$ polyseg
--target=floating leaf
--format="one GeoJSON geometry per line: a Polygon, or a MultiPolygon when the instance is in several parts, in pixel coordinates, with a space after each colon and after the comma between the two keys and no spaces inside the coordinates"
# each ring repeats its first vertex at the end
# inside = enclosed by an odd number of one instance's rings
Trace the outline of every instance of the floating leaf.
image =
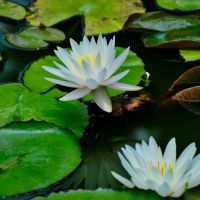
{"type": "Polygon", "coordinates": [[[195,49],[191,50],[180,50],[180,55],[184,58],[185,62],[189,62],[193,61],[200,60],[200,50],[198,49],[195,50],[195,49]]]}
{"type": "Polygon", "coordinates": [[[86,35],[103,34],[114,32],[118,31],[122,29],[129,16],[136,13],[144,13],[145,11],[143,4],[140,0],[128,0],[124,1],[118,0],[109,0],[111,1],[103,0],[98,0],[94,1],[88,0],[79,0],[73,1],[67,0],[59,1],[55,0],[51,0],[50,4],[48,0],[37,0],[31,5],[30,10],[32,11],[27,18],[30,24],[34,26],[39,26],[42,24],[46,26],[51,26],[77,15],[83,15],[85,18],[85,24],[86,28],[85,29],[86,35]]]}
{"type": "Polygon", "coordinates": [[[99,189],[95,191],[86,190],[70,191],[66,193],[62,192],[55,194],[57,193],[53,193],[47,197],[37,197],[33,199],[36,200],[117,200],[121,199],[126,200],[134,200],[132,199],[139,200],[146,200],[148,197],[148,200],[160,200],[162,199],[153,193],[149,192],[146,191],[146,192],[135,190],[127,190],[115,191],[110,189],[104,190],[106,189],[99,189]]]}
{"type": "MultiPolygon", "coordinates": [[[[33,91],[40,92],[44,92],[53,87],[54,85],[55,84],[49,82],[44,79],[46,77],[50,77],[55,78],[54,76],[47,72],[41,67],[45,65],[55,67],[54,63],[53,65],[53,61],[55,61],[60,62],[56,56],[47,56],[43,58],[42,58],[37,61],[33,62],[30,66],[25,72],[23,77],[23,81],[26,87],[33,91]]],[[[124,71],[128,68],[130,70],[127,76],[120,80],[122,81],[120,82],[136,85],[140,82],[141,78],[145,71],[144,70],[144,65],[141,59],[134,53],[130,51],[129,50],[129,54],[126,60],[120,68],[116,73],[118,73],[124,71]]],[[[109,89],[109,92],[111,96],[115,96],[122,93],[124,92],[120,91],[109,89]]],[[[119,55],[125,49],[121,48],[117,48],[117,50],[116,54],[119,55]]],[[[85,100],[89,100],[92,98],[88,96],[85,100]]]]}
{"type": "Polygon", "coordinates": [[[56,89],[53,89],[48,92],[44,94],[40,94],[31,92],[22,85],[20,84],[7,84],[0,86],[0,96],[4,97],[0,99],[0,125],[1,127],[11,122],[16,121],[28,121],[32,119],[39,121],[45,121],[49,123],[53,123],[60,127],[69,129],[74,132],[77,137],[82,136],[84,128],[87,126],[88,120],[88,116],[86,108],[83,104],[77,101],[62,102],[56,99],[64,95],[64,93],[56,89]]]}
{"type": "Polygon", "coordinates": [[[8,0],[0,0],[0,17],[4,17],[15,20],[20,20],[24,19],[26,15],[26,11],[25,8],[15,3],[7,1],[8,0]]]}
{"type": "Polygon", "coordinates": [[[80,147],[75,137],[68,131],[59,128],[53,125],[42,122],[23,122],[12,124],[0,129],[0,167],[1,171],[0,176],[0,196],[8,196],[27,192],[41,188],[44,188],[68,175],[70,173],[77,167],[81,160],[81,154],[80,147]]]}
{"type": "Polygon", "coordinates": [[[169,31],[176,29],[180,29],[187,28],[195,27],[200,25],[200,15],[198,14],[185,15],[181,15],[173,14],[161,11],[157,11],[153,12],[149,12],[147,13],[134,18],[125,26],[130,30],[147,31],[147,30],[156,31],[166,32],[169,31]]]}
{"type": "Polygon", "coordinates": [[[198,0],[192,0],[194,1],[186,0],[156,0],[157,5],[161,7],[162,8],[169,10],[186,11],[190,11],[199,10],[200,8],[200,1],[198,0]]]}
{"type": "Polygon", "coordinates": [[[183,73],[173,84],[171,88],[172,90],[175,87],[186,84],[191,84],[195,85],[200,84],[200,66],[199,66],[192,68],[183,73]]]}
{"type": "Polygon", "coordinates": [[[200,47],[200,34],[199,36],[200,29],[200,25],[199,27],[184,29],[175,30],[167,32],[163,32],[153,33],[143,35],[143,41],[146,47],[166,48],[185,48],[200,47]]]}
{"type": "Polygon", "coordinates": [[[179,92],[174,96],[173,95],[173,99],[177,101],[184,107],[190,111],[196,114],[200,115],[200,86],[196,86],[194,87],[188,88],[183,90],[179,92]]]}
{"type": "Polygon", "coordinates": [[[9,43],[17,47],[30,49],[39,48],[43,48],[48,46],[49,45],[48,42],[57,42],[61,41],[65,39],[65,34],[61,31],[57,29],[53,28],[48,28],[32,27],[28,27],[21,32],[14,34],[7,34],[6,38],[9,43]]]}

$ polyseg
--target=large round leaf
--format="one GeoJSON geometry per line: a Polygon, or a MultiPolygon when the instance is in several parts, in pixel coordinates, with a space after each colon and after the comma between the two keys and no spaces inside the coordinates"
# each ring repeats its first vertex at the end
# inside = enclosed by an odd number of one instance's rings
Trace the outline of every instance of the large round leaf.
{"type": "Polygon", "coordinates": [[[65,34],[61,31],[57,29],[53,28],[48,28],[32,27],[28,27],[21,32],[13,34],[9,33],[6,38],[7,40],[10,44],[20,48],[25,48],[29,49],[42,48],[46,47],[49,45],[48,42],[57,42],[61,41],[65,39],[65,34]]]}
{"type": "Polygon", "coordinates": [[[200,16],[197,12],[197,14],[183,15],[174,14],[161,11],[156,11],[152,12],[149,12],[145,14],[143,14],[137,17],[133,18],[126,26],[129,30],[145,31],[149,30],[150,31],[158,31],[165,32],[170,31],[176,29],[188,28],[193,27],[200,25],[200,16]]]}
{"type": "Polygon", "coordinates": [[[77,101],[63,102],[56,99],[64,95],[64,93],[56,89],[54,89],[44,94],[40,94],[31,92],[26,88],[22,85],[18,83],[19,84],[6,84],[0,86],[0,96],[3,97],[0,101],[0,125],[1,127],[11,122],[16,121],[28,121],[32,119],[39,121],[44,121],[55,124],[63,128],[66,128],[74,132],[77,137],[82,136],[84,128],[88,125],[88,116],[86,107],[81,103],[77,101]]]}
{"type": "Polygon", "coordinates": [[[102,189],[99,189],[95,191],[86,190],[82,191],[83,190],[75,191],[71,191],[67,193],[63,193],[63,192],[51,194],[50,196],[46,197],[37,197],[33,199],[35,200],[117,200],[121,199],[126,200],[147,200],[145,199],[152,200],[160,200],[161,198],[154,194],[150,192],[146,192],[134,190],[124,190],[118,191],[102,189]]]}
{"type": "Polygon", "coordinates": [[[25,8],[17,4],[12,2],[8,2],[7,0],[0,0],[0,17],[4,17],[15,20],[21,20],[26,16],[26,12],[25,8]]]}
{"type": "Polygon", "coordinates": [[[192,49],[188,50],[180,50],[180,55],[184,58],[185,62],[189,62],[193,61],[200,60],[200,50],[198,49],[192,49]]]}
{"type": "Polygon", "coordinates": [[[127,20],[129,16],[135,13],[144,13],[145,11],[141,0],[128,0],[124,1],[118,0],[97,0],[93,1],[89,0],[78,0],[74,1],[70,0],[63,0],[58,2],[57,0],[51,0],[51,3],[49,3],[49,0],[37,0],[31,5],[30,9],[34,12],[31,12],[27,19],[31,25],[35,26],[39,26],[42,24],[46,26],[50,26],[54,25],[59,22],[70,18],[77,15],[83,15],[85,18],[85,27],[86,25],[85,31],[87,35],[93,35],[102,33],[102,34],[114,32],[122,29],[124,24],[127,20]]]}
{"type": "MultiPolygon", "coordinates": [[[[42,58],[37,61],[33,62],[30,66],[25,72],[23,78],[24,83],[26,87],[27,87],[31,90],[37,92],[44,92],[53,87],[54,85],[55,84],[49,82],[44,79],[46,77],[50,77],[54,78],[56,77],[47,72],[41,67],[45,65],[55,67],[54,63],[53,65],[53,61],[55,61],[60,62],[56,56],[47,56],[43,58],[42,58]]],[[[134,53],[130,51],[129,50],[129,54],[127,58],[120,68],[116,73],[119,73],[128,69],[130,70],[128,74],[124,78],[120,80],[121,82],[136,85],[140,82],[141,78],[145,71],[144,70],[144,65],[141,59],[134,53]]],[[[109,92],[111,96],[115,96],[124,92],[115,90],[109,88],[109,92]]],[[[124,49],[122,48],[117,48],[116,55],[117,57],[124,49]]],[[[92,98],[88,97],[87,96],[86,100],[90,100],[92,98]]]]}
{"type": "Polygon", "coordinates": [[[162,8],[170,10],[186,11],[190,11],[199,10],[200,8],[200,1],[198,0],[191,0],[193,1],[187,0],[156,0],[156,3],[162,8]]]}
{"type": "Polygon", "coordinates": [[[77,167],[81,160],[81,154],[80,147],[74,135],[67,131],[50,124],[39,122],[23,122],[12,124],[0,129],[0,171],[1,169],[0,178],[0,196],[7,196],[27,192],[41,188],[44,188],[68,175],[71,172],[77,167]]]}

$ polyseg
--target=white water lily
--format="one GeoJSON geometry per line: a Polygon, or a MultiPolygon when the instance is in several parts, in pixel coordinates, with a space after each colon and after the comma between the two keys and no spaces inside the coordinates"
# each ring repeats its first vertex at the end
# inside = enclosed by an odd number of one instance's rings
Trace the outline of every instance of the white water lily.
{"type": "Polygon", "coordinates": [[[102,109],[107,112],[112,112],[112,104],[107,91],[107,87],[114,89],[128,91],[133,91],[140,90],[142,87],[117,82],[128,74],[129,70],[126,70],[120,73],[115,74],[120,67],[128,56],[129,48],[125,49],[122,54],[115,58],[115,38],[111,39],[108,44],[106,38],[99,35],[97,43],[93,37],[90,42],[87,37],[84,37],[82,41],[78,44],[72,39],[70,39],[71,49],[73,49],[69,52],[61,47],[57,47],[55,53],[62,62],[62,65],[54,61],[56,68],[48,66],[43,66],[43,69],[56,76],[61,79],[45,78],[45,79],[53,83],[72,88],[78,88],[59,99],[62,101],[67,101],[81,98],[91,93],[92,96],[97,105],[102,109]]]}
{"type": "Polygon", "coordinates": [[[142,144],[136,144],[134,149],[128,145],[122,148],[122,153],[119,153],[119,157],[122,165],[131,177],[131,181],[114,172],[111,172],[115,178],[127,187],[132,189],[135,185],[138,188],[146,190],[153,190],[157,192],[160,196],[165,197],[169,196],[174,197],[180,197],[186,190],[200,185],[200,154],[194,157],[196,150],[195,143],[190,144],[182,153],[178,159],[176,157],[176,143],[175,138],[171,139],[168,144],[166,148],[164,153],[162,153],[161,148],[157,144],[153,137],[150,137],[148,144],[142,140],[142,144]]]}

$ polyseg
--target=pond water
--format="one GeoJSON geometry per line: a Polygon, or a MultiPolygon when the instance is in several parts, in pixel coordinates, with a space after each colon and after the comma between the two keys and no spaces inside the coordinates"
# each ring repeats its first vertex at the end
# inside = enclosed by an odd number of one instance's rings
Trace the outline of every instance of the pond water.
{"type": "MultiPolygon", "coordinates": [[[[131,48],[142,59],[145,64],[145,69],[151,74],[150,81],[150,85],[144,90],[151,95],[152,102],[141,107],[140,109],[131,111],[121,116],[114,116],[108,115],[96,109],[94,105],[88,104],[92,107],[90,113],[95,112],[91,117],[91,122],[89,126],[86,130],[85,136],[81,140],[83,149],[94,149],[96,145],[101,146],[108,146],[109,142],[118,141],[131,141],[144,139],[147,140],[152,134],[163,147],[171,137],[176,137],[179,151],[183,150],[185,146],[192,142],[196,142],[200,153],[200,117],[188,111],[180,106],[176,109],[162,109],[158,107],[158,103],[163,95],[167,92],[172,83],[184,72],[191,67],[200,65],[200,62],[184,63],[178,54],[178,50],[150,49],[144,48],[140,39],[139,34],[122,31],[115,34],[117,46],[124,47],[131,46],[131,48]]],[[[5,33],[10,32],[14,32],[25,25],[24,21],[16,23],[4,20],[0,22],[0,53],[4,56],[4,60],[0,68],[0,83],[20,82],[23,71],[32,61],[36,60],[45,55],[53,55],[53,51],[58,44],[51,44],[47,49],[33,51],[18,49],[8,45],[5,40],[5,33]]],[[[83,34],[82,17],[75,17],[55,26],[65,32],[67,37],[59,46],[65,47],[69,47],[69,43],[68,38],[71,37],[78,41],[82,39],[83,34]]],[[[7,200],[24,199],[28,199],[39,194],[47,195],[52,191],[67,190],[71,188],[65,186],[65,179],[46,189],[15,197],[6,198],[7,200]]],[[[153,1],[145,0],[144,2],[148,11],[158,9],[153,5],[153,1]]],[[[32,1],[23,0],[16,0],[14,1],[26,6],[32,1]]],[[[114,34],[105,36],[110,39],[114,34]]]]}

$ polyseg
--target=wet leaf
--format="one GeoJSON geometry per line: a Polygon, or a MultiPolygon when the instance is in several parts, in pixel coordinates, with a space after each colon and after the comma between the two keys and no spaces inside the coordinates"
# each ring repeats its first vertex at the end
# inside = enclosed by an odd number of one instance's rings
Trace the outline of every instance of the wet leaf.
{"type": "Polygon", "coordinates": [[[153,33],[143,35],[142,39],[146,47],[165,48],[187,48],[200,47],[200,36],[199,34],[200,30],[200,26],[193,28],[175,30],[167,32],[163,32],[153,33]]]}
{"type": "Polygon", "coordinates": [[[143,4],[141,0],[129,0],[125,1],[117,0],[109,0],[111,1],[103,0],[98,0],[94,1],[88,0],[78,0],[74,1],[68,0],[59,1],[59,3],[55,0],[51,0],[50,4],[48,0],[37,0],[32,4],[30,8],[31,12],[27,18],[30,24],[34,26],[39,26],[42,24],[46,26],[51,26],[77,15],[83,15],[85,18],[85,31],[86,35],[104,34],[118,31],[122,29],[129,16],[136,13],[144,13],[145,11],[143,4]]]}
{"type": "Polygon", "coordinates": [[[11,122],[22,121],[28,121],[32,119],[36,121],[45,121],[49,123],[53,123],[60,127],[69,129],[74,132],[74,134],[78,137],[82,136],[84,129],[88,123],[88,116],[86,107],[81,103],[77,101],[62,102],[56,99],[64,95],[64,93],[56,89],[53,89],[48,92],[44,94],[40,94],[31,92],[22,85],[17,83],[15,84],[6,84],[0,86],[0,96],[5,97],[0,99],[0,125],[1,127],[11,122]]]}
{"type": "Polygon", "coordinates": [[[25,8],[13,2],[10,2],[6,0],[0,0],[0,17],[3,17],[15,20],[20,20],[24,19],[26,15],[26,11],[25,8]]]}
{"type": "Polygon", "coordinates": [[[144,200],[148,198],[148,200],[160,200],[161,198],[156,195],[155,194],[150,192],[146,192],[135,190],[127,190],[115,191],[110,189],[104,190],[106,189],[99,189],[95,191],[86,190],[70,191],[67,193],[62,192],[55,194],[57,193],[53,193],[51,194],[47,197],[37,197],[33,199],[36,200],[117,200],[121,199],[126,200],[134,200],[132,199],[139,200],[144,200]]]}
{"type": "MultiPolygon", "coordinates": [[[[44,92],[53,87],[55,85],[54,84],[47,81],[43,78],[48,77],[54,78],[56,77],[47,72],[41,67],[45,65],[55,67],[54,63],[53,65],[53,61],[55,61],[60,62],[56,56],[47,56],[43,58],[42,58],[37,61],[33,62],[30,66],[25,72],[23,77],[23,81],[24,83],[30,90],[38,92],[44,92]]],[[[134,53],[130,51],[128,56],[126,60],[120,68],[116,73],[118,73],[124,71],[128,68],[130,70],[127,76],[120,80],[122,81],[120,82],[136,85],[139,83],[145,71],[144,69],[144,65],[141,59],[134,53]]],[[[109,89],[109,92],[111,96],[115,96],[122,93],[124,92],[111,89],[109,89]]],[[[117,48],[116,56],[120,54],[124,49],[122,48],[117,48]]],[[[91,96],[89,96],[84,99],[86,100],[91,100],[91,96]]]]}
{"type": "Polygon", "coordinates": [[[193,61],[200,60],[200,50],[198,49],[193,49],[189,50],[180,50],[180,55],[184,58],[185,62],[189,62],[193,61]]]}
{"type": "Polygon", "coordinates": [[[48,28],[32,27],[28,27],[21,32],[14,34],[9,33],[6,37],[7,40],[10,44],[20,48],[25,48],[29,49],[42,48],[46,47],[49,45],[48,42],[59,42],[65,39],[65,34],[61,31],[57,29],[53,28],[48,28]]]}
{"type": "Polygon", "coordinates": [[[173,99],[177,101],[184,107],[190,111],[196,114],[200,115],[200,86],[196,86],[194,87],[188,88],[183,90],[179,92],[174,96],[173,95],[173,99]]]}
{"type": "Polygon", "coordinates": [[[70,173],[77,167],[81,160],[81,154],[80,147],[76,138],[69,131],[58,128],[54,125],[41,122],[23,122],[11,124],[0,129],[0,167],[1,171],[0,176],[0,196],[8,196],[27,192],[41,188],[44,188],[68,175],[70,173]]]}
{"type": "Polygon", "coordinates": [[[169,10],[180,11],[190,11],[199,10],[200,8],[200,1],[198,0],[192,0],[194,1],[186,0],[156,0],[157,5],[161,7],[162,8],[169,10]]]}
{"type": "Polygon", "coordinates": [[[126,26],[129,30],[146,31],[159,31],[164,32],[171,31],[175,29],[181,29],[186,28],[199,26],[200,24],[200,16],[199,14],[181,15],[169,13],[161,11],[155,11],[153,12],[149,12],[133,18],[126,26]]]}
{"type": "Polygon", "coordinates": [[[196,83],[196,85],[200,84],[200,66],[199,66],[192,68],[183,73],[173,84],[171,88],[172,90],[175,87],[182,85],[191,84],[195,85],[196,83]]]}

